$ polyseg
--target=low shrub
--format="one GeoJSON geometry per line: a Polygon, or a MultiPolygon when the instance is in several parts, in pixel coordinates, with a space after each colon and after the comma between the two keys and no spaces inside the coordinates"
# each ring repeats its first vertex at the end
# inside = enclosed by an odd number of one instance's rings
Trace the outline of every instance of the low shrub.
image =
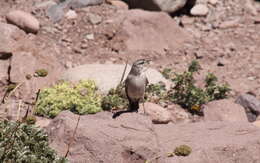
{"type": "Polygon", "coordinates": [[[0,124],[0,162],[7,163],[45,163],[64,163],[68,161],[64,158],[58,157],[55,151],[49,147],[47,134],[45,134],[42,130],[33,125],[28,125],[24,123],[16,122],[2,121],[0,124]]]}
{"type": "Polygon", "coordinates": [[[101,96],[97,94],[97,88],[94,81],[88,80],[86,81],[81,81],[77,84],[73,84],[68,82],[62,82],[53,86],[54,87],[42,89],[41,91],[36,105],[35,113],[38,115],[44,116],[52,118],[56,116],[63,110],[70,110],[78,114],[91,114],[96,113],[102,110],[101,107],[101,96]]]}

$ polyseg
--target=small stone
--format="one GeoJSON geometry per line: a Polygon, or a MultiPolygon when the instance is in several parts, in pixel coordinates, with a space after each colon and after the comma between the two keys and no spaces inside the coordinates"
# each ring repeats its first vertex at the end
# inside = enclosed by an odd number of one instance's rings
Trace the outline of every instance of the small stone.
{"type": "Polygon", "coordinates": [[[98,15],[92,14],[88,14],[89,20],[93,25],[96,25],[101,23],[102,19],[102,17],[98,15]]]}
{"type": "Polygon", "coordinates": [[[86,37],[86,39],[90,40],[94,40],[94,34],[88,34],[84,37],[86,37]]]}
{"type": "Polygon", "coordinates": [[[7,22],[15,25],[19,27],[25,31],[28,32],[33,33],[37,33],[40,27],[40,23],[39,22],[34,16],[29,13],[27,13],[23,11],[17,10],[16,10],[9,12],[6,16],[7,22]]]}
{"type": "Polygon", "coordinates": [[[208,10],[207,6],[202,4],[197,4],[199,5],[195,5],[191,10],[190,13],[194,16],[206,16],[207,15],[209,10],[208,10]]]}
{"type": "Polygon", "coordinates": [[[219,0],[209,0],[208,3],[212,5],[216,5],[218,1],[219,0]]]}
{"type": "Polygon", "coordinates": [[[65,17],[68,19],[76,19],[77,18],[77,14],[74,10],[70,10],[66,13],[65,17]]]}

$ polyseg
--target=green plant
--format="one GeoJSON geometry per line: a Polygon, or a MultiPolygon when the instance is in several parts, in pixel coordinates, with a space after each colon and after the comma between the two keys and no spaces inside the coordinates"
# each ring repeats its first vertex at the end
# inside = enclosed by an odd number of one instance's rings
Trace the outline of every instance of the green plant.
{"type": "Polygon", "coordinates": [[[145,100],[151,102],[158,104],[163,105],[166,103],[167,103],[168,99],[167,93],[166,86],[163,82],[158,82],[160,83],[153,84],[149,84],[146,88],[145,96],[145,100]]]}
{"type": "Polygon", "coordinates": [[[27,116],[26,121],[27,124],[31,125],[36,123],[36,117],[32,115],[28,115],[30,116],[27,116]]]}
{"type": "Polygon", "coordinates": [[[33,125],[29,125],[22,123],[18,122],[14,122],[2,121],[0,124],[0,162],[7,163],[11,163],[15,162],[20,163],[46,163],[50,162],[55,163],[63,163],[67,162],[65,158],[58,157],[55,151],[49,147],[47,135],[40,129],[33,125]]]}
{"type": "Polygon", "coordinates": [[[161,72],[163,76],[167,79],[171,79],[173,74],[171,69],[169,68],[164,68],[161,72]]]}
{"type": "Polygon", "coordinates": [[[42,90],[41,91],[37,102],[36,105],[35,113],[39,115],[48,117],[52,118],[56,116],[63,110],[70,110],[78,114],[92,114],[101,111],[101,96],[97,94],[96,89],[97,91],[97,88],[94,81],[88,80],[86,81],[81,81],[77,84],[73,84],[68,82],[64,82],[57,84],[50,88],[46,88],[42,90]]]}
{"type": "Polygon", "coordinates": [[[196,86],[195,83],[196,82],[193,76],[200,68],[200,66],[198,62],[193,60],[188,69],[188,71],[186,71],[180,74],[176,74],[176,75],[172,80],[175,84],[175,86],[168,92],[169,98],[171,101],[180,105],[184,108],[188,108],[191,112],[200,113],[201,109],[201,105],[213,100],[216,100],[226,98],[229,91],[231,90],[226,84],[222,85],[218,85],[217,82],[217,78],[214,74],[210,73],[206,76],[205,83],[205,88],[203,89],[196,86]]]}
{"type": "Polygon", "coordinates": [[[115,110],[127,108],[128,101],[127,100],[123,92],[124,90],[124,85],[120,84],[122,85],[119,85],[115,88],[110,89],[107,95],[102,98],[102,100],[101,105],[103,110],[115,110]]]}
{"type": "Polygon", "coordinates": [[[46,77],[48,75],[48,71],[45,69],[38,69],[35,71],[35,75],[33,76],[38,77],[46,77]]]}
{"type": "Polygon", "coordinates": [[[192,151],[191,147],[190,147],[187,145],[181,145],[177,147],[176,147],[174,151],[174,154],[178,156],[188,156],[192,151]]]}

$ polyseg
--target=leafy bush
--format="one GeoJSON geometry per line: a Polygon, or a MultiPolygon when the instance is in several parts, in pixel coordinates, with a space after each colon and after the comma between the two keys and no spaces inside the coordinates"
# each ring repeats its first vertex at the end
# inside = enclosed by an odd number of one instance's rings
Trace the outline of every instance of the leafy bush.
{"type": "Polygon", "coordinates": [[[58,157],[54,150],[49,147],[47,135],[40,129],[32,125],[28,125],[23,123],[17,122],[12,122],[4,121],[0,123],[0,162],[30,163],[64,163],[66,162],[65,158],[58,157]]]}
{"type": "Polygon", "coordinates": [[[216,100],[226,98],[228,93],[231,89],[226,84],[220,85],[217,84],[217,78],[214,74],[210,73],[206,76],[205,83],[205,88],[203,89],[196,86],[195,85],[195,80],[193,76],[195,72],[196,72],[200,69],[200,65],[195,61],[193,61],[190,65],[188,69],[188,71],[186,71],[180,74],[176,74],[175,78],[171,79],[175,84],[175,85],[169,93],[169,97],[171,101],[180,105],[185,108],[189,109],[192,112],[200,112],[201,105],[213,100],[216,100]]]}
{"type": "Polygon", "coordinates": [[[115,110],[127,108],[128,101],[127,100],[124,93],[124,85],[119,85],[115,88],[113,88],[108,92],[107,96],[104,96],[101,103],[102,103],[101,105],[103,110],[115,110]]]}
{"type": "Polygon", "coordinates": [[[35,113],[42,116],[50,117],[52,118],[56,116],[63,110],[70,110],[78,114],[92,114],[101,111],[101,96],[96,93],[97,88],[94,82],[94,81],[87,80],[89,81],[80,81],[78,84],[74,85],[70,83],[66,82],[63,82],[53,86],[54,87],[44,89],[40,92],[38,102],[37,100],[35,113]]]}
{"type": "Polygon", "coordinates": [[[156,84],[150,84],[146,87],[145,100],[151,102],[162,105],[162,106],[166,104],[168,100],[168,96],[165,84],[162,82],[160,82],[156,84]]]}

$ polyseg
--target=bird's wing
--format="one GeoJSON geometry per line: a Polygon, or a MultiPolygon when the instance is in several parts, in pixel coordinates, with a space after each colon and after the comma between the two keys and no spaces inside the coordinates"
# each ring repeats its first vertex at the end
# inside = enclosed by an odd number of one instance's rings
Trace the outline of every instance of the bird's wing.
{"type": "Polygon", "coordinates": [[[130,99],[128,95],[128,86],[129,78],[127,77],[125,81],[125,92],[128,99],[129,101],[130,99]]]}

